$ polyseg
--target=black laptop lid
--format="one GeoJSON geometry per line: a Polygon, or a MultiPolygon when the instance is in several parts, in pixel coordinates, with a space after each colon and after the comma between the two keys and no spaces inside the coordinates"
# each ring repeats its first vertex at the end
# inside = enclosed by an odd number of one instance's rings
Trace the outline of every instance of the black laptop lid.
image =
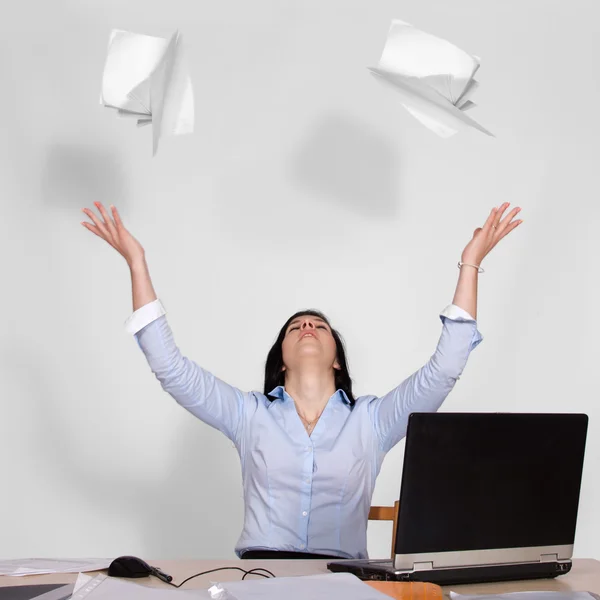
{"type": "Polygon", "coordinates": [[[588,419],[584,414],[421,413],[413,413],[409,418],[405,452],[395,553],[404,554],[563,545],[573,544],[574,540],[588,419]]]}

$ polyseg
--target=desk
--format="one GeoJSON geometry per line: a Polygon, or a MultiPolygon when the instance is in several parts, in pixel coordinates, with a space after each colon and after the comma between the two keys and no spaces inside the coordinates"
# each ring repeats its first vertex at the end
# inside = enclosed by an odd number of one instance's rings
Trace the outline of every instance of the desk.
{"type": "MultiPolygon", "coordinates": [[[[555,579],[548,579],[498,583],[452,586],[443,589],[447,593],[450,589],[467,594],[485,594],[521,591],[589,591],[600,595],[600,561],[589,559],[574,559],[572,571],[555,579]]],[[[329,573],[326,566],[328,561],[318,560],[182,560],[175,561],[165,560],[149,560],[149,564],[160,568],[174,578],[174,583],[178,583],[193,574],[215,568],[226,566],[236,566],[248,570],[259,567],[266,568],[278,576],[297,576],[329,573]]],[[[0,576],[0,586],[52,583],[70,583],[76,580],[77,574],[52,574],[21,577],[10,577],[0,576]]],[[[239,580],[243,574],[234,570],[226,570],[194,578],[179,589],[209,588],[213,582],[239,580]]],[[[129,580],[134,582],[155,587],[173,588],[154,577],[129,580]]],[[[94,576],[98,573],[87,573],[94,576]]]]}

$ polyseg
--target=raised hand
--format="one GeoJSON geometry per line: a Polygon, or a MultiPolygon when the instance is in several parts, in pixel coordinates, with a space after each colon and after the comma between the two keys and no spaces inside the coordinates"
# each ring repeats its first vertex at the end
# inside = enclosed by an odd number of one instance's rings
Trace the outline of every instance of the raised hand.
{"type": "Polygon", "coordinates": [[[498,243],[502,239],[506,236],[523,222],[522,220],[514,220],[521,209],[518,207],[513,208],[506,216],[503,216],[510,204],[507,202],[498,207],[493,208],[483,227],[476,229],[471,240],[464,249],[461,259],[462,262],[479,266],[485,257],[498,243]]]}
{"type": "Polygon", "coordinates": [[[86,222],[81,222],[84,227],[108,243],[124,257],[131,268],[136,262],[143,261],[145,253],[142,246],[124,226],[117,210],[114,206],[110,206],[112,218],[101,203],[95,202],[94,204],[101,216],[96,215],[93,210],[86,208],[82,209],[84,213],[93,221],[93,224],[86,222]]]}

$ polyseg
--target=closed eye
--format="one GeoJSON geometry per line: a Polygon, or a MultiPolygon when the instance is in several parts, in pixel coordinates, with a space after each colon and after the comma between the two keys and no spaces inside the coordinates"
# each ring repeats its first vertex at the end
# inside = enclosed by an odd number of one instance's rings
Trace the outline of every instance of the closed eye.
{"type": "MultiPolygon", "coordinates": [[[[326,330],[324,331],[329,331],[329,329],[326,325],[322,324],[318,324],[320,325],[316,325],[316,328],[326,330]]],[[[299,330],[300,328],[300,326],[298,325],[294,325],[296,326],[293,326],[288,329],[288,333],[295,330],[299,330]]]]}

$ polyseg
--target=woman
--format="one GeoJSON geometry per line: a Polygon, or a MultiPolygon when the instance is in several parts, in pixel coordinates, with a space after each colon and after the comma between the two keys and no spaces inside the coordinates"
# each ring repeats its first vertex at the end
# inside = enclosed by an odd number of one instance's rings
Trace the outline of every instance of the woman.
{"type": "Polygon", "coordinates": [[[95,204],[101,216],[88,209],[83,211],[94,223],[81,223],[116,249],[126,260],[131,271],[134,311],[127,323],[164,390],[199,419],[223,432],[236,445],[241,461],[245,503],[244,526],[235,551],[241,558],[367,558],[366,541],[367,520],[375,481],[386,453],[405,436],[409,413],[438,410],[464,369],[470,352],[482,339],[477,329],[477,283],[481,262],[496,244],[522,222],[516,218],[519,207],[505,215],[509,203],[493,209],[483,227],[477,229],[462,254],[458,282],[452,304],[441,313],[442,331],[435,353],[425,365],[384,397],[366,396],[354,399],[341,338],[322,314],[310,310],[297,313],[286,322],[267,358],[264,392],[245,393],[220,380],[185,357],[176,346],[163,309],[155,294],[141,245],[124,226],[115,207],[111,207],[112,218],[99,202],[95,204]]]}

